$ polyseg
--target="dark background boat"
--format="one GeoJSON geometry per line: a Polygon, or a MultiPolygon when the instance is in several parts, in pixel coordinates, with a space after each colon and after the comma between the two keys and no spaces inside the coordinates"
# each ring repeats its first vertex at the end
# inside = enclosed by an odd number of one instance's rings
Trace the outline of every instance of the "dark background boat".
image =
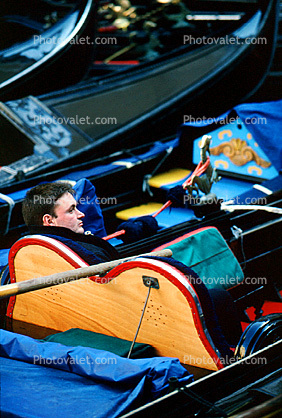
{"type": "Polygon", "coordinates": [[[128,69],[123,73],[92,81],[90,80],[66,91],[43,96],[39,98],[59,116],[68,118],[76,116],[81,117],[88,116],[91,123],[77,126],[81,132],[92,139],[91,149],[95,154],[99,153],[105,143],[109,145],[112,151],[117,148],[132,145],[132,132],[138,139],[138,143],[175,133],[175,128],[182,123],[184,115],[199,116],[217,116],[252,94],[258,85],[266,75],[273,57],[276,40],[278,21],[278,2],[273,2],[256,3],[253,11],[246,13],[237,30],[229,32],[229,36],[251,36],[268,39],[263,41],[254,41],[253,45],[246,45],[244,41],[236,45],[227,44],[223,45],[218,44],[204,45],[200,47],[183,46],[151,62],[144,63],[132,69],[128,69]],[[94,120],[98,117],[108,119],[108,123],[96,125],[94,120]],[[243,34],[240,30],[247,31],[243,34]]]}
{"type": "MultiPolygon", "coordinates": [[[[248,6],[236,29],[232,30],[228,38],[241,37],[243,41],[235,45],[231,43],[204,45],[198,48],[193,45],[179,47],[174,51],[168,52],[155,59],[111,75],[91,78],[72,87],[35,98],[27,97],[1,104],[1,123],[4,137],[10,137],[5,144],[5,151],[1,157],[2,166],[7,166],[15,175],[7,181],[3,178],[1,183],[5,185],[23,178],[29,179],[37,174],[79,163],[105,154],[156,140],[175,133],[184,116],[193,117],[200,115],[216,116],[250,95],[262,82],[268,72],[275,48],[278,23],[278,2],[274,0],[270,2],[262,1],[248,6]],[[248,36],[254,37],[253,44],[247,44],[244,40],[248,36]],[[15,144],[21,144],[18,155],[14,154],[15,144]],[[261,36],[265,40],[259,43],[261,36]]],[[[217,33],[217,36],[226,34],[226,26],[224,32],[217,33]]]]}
{"type": "Polygon", "coordinates": [[[80,81],[87,71],[93,59],[93,43],[95,32],[96,4],[93,0],[63,1],[56,1],[13,0],[1,3],[0,30],[1,39],[0,44],[0,100],[10,100],[30,94],[38,94],[62,88],[80,81]]]}
{"type": "Polygon", "coordinates": [[[171,393],[159,399],[123,415],[124,418],[161,417],[170,417],[175,416],[189,418],[197,415],[204,418],[231,416],[237,418],[248,416],[255,418],[271,416],[280,417],[282,403],[280,386],[281,380],[281,348],[282,342],[277,342],[262,350],[222,371],[212,374],[182,388],[172,388],[171,393]]]}
{"type": "MultiPolygon", "coordinates": [[[[215,139],[218,134],[211,132],[211,126],[199,128],[184,126],[180,135],[181,146],[177,147],[174,139],[141,146],[135,149],[124,150],[110,156],[91,161],[69,168],[67,174],[64,169],[46,175],[44,181],[64,180],[76,181],[85,176],[95,185],[97,196],[104,198],[102,206],[107,232],[112,233],[125,218],[117,213],[139,205],[151,202],[159,202],[160,206],[166,202],[166,189],[148,184],[155,174],[165,173],[176,167],[192,171],[196,164],[192,162],[193,144],[198,144],[199,135],[206,134],[208,129],[215,139]]],[[[115,243],[122,256],[144,253],[195,229],[212,225],[218,228],[245,269],[247,276],[264,275],[271,278],[268,283],[279,283],[280,279],[279,267],[275,261],[281,254],[280,236],[282,217],[278,214],[252,209],[231,213],[220,210],[219,205],[207,205],[210,210],[201,212],[201,208],[195,208],[195,214],[191,208],[169,213],[169,208],[163,219],[157,216],[161,229],[151,237],[127,244],[115,243]],[[234,227],[243,234],[235,237],[234,227]],[[251,245],[255,240],[256,246],[251,245]]],[[[273,167],[266,170],[272,170],[271,177],[278,176],[267,180],[268,174],[262,170],[260,175],[250,175],[245,167],[238,168],[236,173],[221,169],[219,173],[223,178],[218,184],[216,194],[225,200],[238,196],[238,202],[242,204],[246,198],[254,204],[263,197],[264,205],[281,208],[281,178],[273,167]],[[266,195],[252,187],[257,183],[272,190],[272,194],[266,195]]],[[[16,184],[11,186],[9,196],[14,199],[16,205],[12,208],[7,202],[0,205],[1,217],[1,231],[3,235],[0,241],[2,248],[7,248],[23,234],[27,231],[21,215],[21,204],[26,189],[20,190],[16,184]]],[[[237,138],[241,135],[242,140],[250,135],[239,120],[237,128],[234,123],[229,126],[219,124],[221,130],[234,129],[232,137],[237,138]]],[[[29,188],[37,184],[43,179],[39,176],[29,181],[29,188]]],[[[259,171],[259,166],[254,167],[254,162],[250,163],[254,172],[259,171]]],[[[278,108],[276,101],[271,107],[278,108]]],[[[256,143],[255,145],[257,152],[261,152],[256,143]]],[[[219,129],[218,125],[214,124],[212,128],[219,129]]],[[[173,180],[168,177],[168,186],[173,180]]],[[[272,132],[276,131],[272,125],[272,132]]],[[[278,148],[275,155],[279,153],[278,148]]]]}

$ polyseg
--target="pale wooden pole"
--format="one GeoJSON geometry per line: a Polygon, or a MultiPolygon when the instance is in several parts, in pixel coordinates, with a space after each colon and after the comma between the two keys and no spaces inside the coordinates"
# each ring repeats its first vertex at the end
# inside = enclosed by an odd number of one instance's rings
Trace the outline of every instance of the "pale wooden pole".
{"type": "Polygon", "coordinates": [[[167,257],[171,257],[173,252],[169,249],[164,249],[164,250],[148,253],[116,260],[99,264],[66,271],[47,276],[32,279],[16,283],[5,285],[0,288],[0,299],[40,289],[65,283],[72,281],[105,273],[123,262],[131,260],[140,257],[148,256],[167,257]]]}

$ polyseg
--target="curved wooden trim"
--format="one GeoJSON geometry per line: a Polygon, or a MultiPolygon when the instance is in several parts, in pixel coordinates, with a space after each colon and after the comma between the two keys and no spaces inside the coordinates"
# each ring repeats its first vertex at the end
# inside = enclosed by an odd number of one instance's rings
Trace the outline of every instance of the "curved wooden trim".
{"type": "MultiPolygon", "coordinates": [[[[40,245],[55,252],[59,255],[66,261],[71,264],[75,268],[86,267],[89,265],[72,250],[67,246],[59,241],[53,238],[39,235],[29,235],[18,240],[11,248],[8,257],[11,284],[16,282],[14,263],[14,261],[17,253],[20,249],[29,245],[40,245]]],[[[16,300],[16,296],[12,296],[9,300],[6,316],[12,318],[14,306],[16,300]]]]}
{"type": "MultiPolygon", "coordinates": [[[[203,348],[217,369],[221,369],[224,367],[221,360],[219,351],[216,348],[207,329],[203,315],[202,308],[196,292],[192,284],[187,277],[176,268],[162,261],[140,257],[135,260],[122,263],[108,272],[102,279],[102,284],[105,284],[106,288],[108,283],[116,278],[122,273],[136,269],[147,269],[149,276],[151,271],[159,276],[161,276],[174,286],[181,292],[182,298],[188,302],[187,309],[190,309],[192,320],[191,326],[192,326],[196,335],[198,335],[199,340],[198,345],[201,342],[203,348]]],[[[14,264],[16,255],[19,250],[29,245],[38,245],[55,252],[66,261],[76,268],[81,266],[76,263],[85,264],[76,254],[65,245],[52,238],[35,235],[23,238],[15,243],[11,250],[9,257],[9,262],[12,270],[13,282],[16,282],[15,273],[15,268],[14,264]],[[72,257],[75,256],[75,262],[72,257]]],[[[15,300],[15,297],[11,297],[6,315],[12,319],[15,300]]],[[[82,286],[80,292],[87,290],[82,286]]]]}
{"type": "Polygon", "coordinates": [[[216,348],[207,329],[204,319],[201,305],[194,288],[185,275],[174,267],[162,261],[152,259],[138,258],[138,259],[121,264],[113,269],[103,278],[106,279],[108,275],[113,279],[117,277],[121,273],[127,270],[138,267],[144,268],[148,268],[162,275],[180,290],[186,299],[192,311],[195,327],[200,338],[205,348],[219,369],[225,368],[224,367],[220,358],[220,354],[216,348]]]}

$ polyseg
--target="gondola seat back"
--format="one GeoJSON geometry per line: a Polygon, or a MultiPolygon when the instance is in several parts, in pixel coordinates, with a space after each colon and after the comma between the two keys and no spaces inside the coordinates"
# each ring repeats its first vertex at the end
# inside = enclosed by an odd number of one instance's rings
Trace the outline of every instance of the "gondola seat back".
{"type": "MultiPolygon", "coordinates": [[[[216,323],[214,319],[208,293],[204,285],[196,286],[198,278],[191,269],[180,271],[179,266],[188,269],[179,262],[175,267],[168,262],[176,263],[171,259],[157,259],[140,257],[117,266],[99,279],[95,277],[82,279],[12,297],[6,314],[10,318],[13,331],[26,334],[36,338],[42,338],[48,335],[74,328],[79,328],[133,341],[144,309],[144,315],[135,341],[152,345],[159,356],[178,357],[182,363],[211,370],[217,370],[223,367],[220,340],[216,323]]],[[[62,271],[65,271],[86,265],[75,253],[55,239],[39,236],[31,236],[20,240],[11,248],[9,260],[12,283],[62,271]]]]}
{"type": "MultiPolygon", "coordinates": [[[[56,239],[36,234],[27,236],[18,240],[11,248],[9,254],[9,263],[10,279],[11,283],[19,282],[39,277],[48,276],[53,274],[78,268],[89,266],[86,262],[67,246],[56,239]]],[[[53,320],[48,317],[48,308],[44,309],[45,299],[53,296],[54,307],[58,301],[58,287],[50,287],[45,289],[30,293],[25,294],[18,297],[14,296],[10,298],[7,310],[7,326],[12,326],[13,331],[37,337],[45,336],[52,333],[42,329],[37,328],[36,324],[46,325],[53,320]],[[9,318],[13,319],[12,324],[9,318]]],[[[50,330],[60,328],[61,327],[59,324],[50,330]]],[[[60,322],[58,313],[56,321],[60,322]]]]}
{"type": "Polygon", "coordinates": [[[171,249],[173,253],[173,258],[192,268],[199,276],[208,289],[221,289],[228,290],[240,284],[244,279],[244,274],[238,261],[227,244],[220,232],[214,227],[208,226],[192,231],[156,248],[155,251],[161,250],[167,248],[171,249]]]}

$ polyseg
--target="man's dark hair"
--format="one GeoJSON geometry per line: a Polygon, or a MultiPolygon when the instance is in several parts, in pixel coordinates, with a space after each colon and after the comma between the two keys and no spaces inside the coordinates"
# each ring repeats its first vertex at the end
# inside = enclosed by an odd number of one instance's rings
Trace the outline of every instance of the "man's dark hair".
{"type": "Polygon", "coordinates": [[[75,193],[70,184],[62,182],[56,183],[45,183],[34,187],[28,191],[22,205],[22,212],[24,220],[27,226],[43,226],[43,217],[45,214],[49,214],[53,217],[56,217],[55,210],[57,200],[62,197],[65,193],[69,193],[73,195],[75,193]]]}

